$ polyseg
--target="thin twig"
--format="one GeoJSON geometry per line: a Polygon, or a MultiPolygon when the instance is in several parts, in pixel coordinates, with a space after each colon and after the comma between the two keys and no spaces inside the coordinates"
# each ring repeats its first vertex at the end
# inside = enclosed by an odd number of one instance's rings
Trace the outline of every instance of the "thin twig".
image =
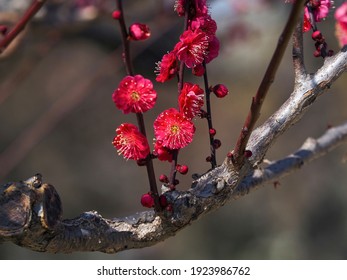
{"type": "Polygon", "coordinates": [[[26,11],[22,17],[13,28],[13,29],[4,36],[0,42],[0,55],[8,46],[18,35],[26,26],[28,23],[42,7],[46,1],[47,0],[34,0],[26,11]]]}
{"type": "MultiPolygon", "coordinates": [[[[171,168],[170,172],[169,181],[172,186],[174,186],[176,181],[176,176],[177,172],[176,167],[178,163],[178,160],[179,150],[173,150],[173,159],[171,163],[171,168]]],[[[182,62],[180,62],[179,69],[177,76],[178,78],[178,82],[177,86],[178,96],[179,96],[183,88],[184,80],[185,64],[182,62]]],[[[190,0],[187,0],[185,4],[185,10],[184,23],[183,32],[188,29],[189,14],[190,0]]]]}
{"type": "Polygon", "coordinates": [[[120,12],[120,16],[118,20],[121,31],[122,39],[123,50],[123,54],[122,55],[124,64],[126,68],[126,71],[128,75],[133,75],[134,73],[133,67],[131,61],[130,50],[130,46],[129,35],[126,26],[124,17],[123,6],[123,1],[121,0],[117,0],[117,7],[120,12]]]}
{"type": "Polygon", "coordinates": [[[214,145],[214,135],[210,133],[210,130],[213,129],[212,114],[210,97],[211,93],[209,86],[207,73],[207,69],[205,61],[203,62],[204,72],[204,82],[206,98],[206,102],[207,120],[209,133],[210,149],[211,155],[210,153],[211,159],[211,167],[214,168],[217,166],[216,151],[216,149],[214,145]]]}
{"type": "Polygon", "coordinates": [[[284,53],[294,29],[302,12],[305,0],[297,0],[293,5],[291,13],[282,33],[279,38],[277,46],[274,52],[271,60],[256,94],[252,99],[251,106],[247,117],[243,126],[235,147],[233,154],[233,162],[236,168],[239,169],[241,168],[244,162],[245,156],[244,154],[249,138],[260,115],[261,108],[270,87],[273,82],[278,68],[283,57],[284,53]]]}

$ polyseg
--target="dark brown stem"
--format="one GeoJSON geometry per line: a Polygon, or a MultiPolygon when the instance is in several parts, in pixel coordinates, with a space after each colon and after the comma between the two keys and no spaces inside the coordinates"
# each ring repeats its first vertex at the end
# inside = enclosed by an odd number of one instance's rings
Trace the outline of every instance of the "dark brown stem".
{"type": "Polygon", "coordinates": [[[312,30],[315,31],[317,30],[317,26],[314,16],[313,9],[310,3],[307,3],[306,6],[308,10],[309,14],[310,23],[312,27],[312,30]]]}
{"type": "Polygon", "coordinates": [[[176,184],[176,176],[177,172],[176,167],[178,163],[178,156],[179,150],[173,150],[172,153],[172,160],[170,174],[169,178],[169,182],[171,186],[175,186],[176,184]]]}
{"type": "Polygon", "coordinates": [[[206,97],[206,102],[207,118],[209,133],[210,148],[211,154],[211,165],[213,169],[217,166],[216,155],[216,150],[214,144],[214,136],[210,133],[210,129],[213,129],[212,116],[211,106],[210,97],[210,92],[208,80],[206,64],[204,60],[203,65],[205,71],[204,72],[204,82],[206,97]]]}
{"type": "MultiPolygon", "coordinates": [[[[177,172],[176,173],[176,168],[178,161],[178,156],[179,150],[174,150],[173,153],[173,159],[171,165],[170,177],[169,180],[170,184],[175,185],[175,181],[177,172]]],[[[182,61],[179,66],[178,77],[178,83],[177,85],[178,95],[180,94],[183,87],[184,79],[184,75],[185,65],[182,61]]],[[[184,31],[188,29],[189,14],[190,0],[187,0],[185,4],[185,10],[184,27],[184,31]]]]}
{"type": "MultiPolygon", "coordinates": [[[[123,49],[123,59],[127,74],[133,76],[134,72],[133,67],[131,62],[130,47],[129,35],[128,34],[127,29],[124,18],[124,13],[123,9],[122,0],[117,0],[117,7],[120,12],[119,24],[121,29],[123,49]]],[[[159,201],[159,194],[157,186],[153,162],[151,155],[148,155],[146,159],[146,166],[148,178],[150,186],[150,190],[154,198],[154,203],[155,201],[154,207],[157,212],[161,211],[161,207],[159,201]]],[[[142,113],[136,113],[137,122],[139,127],[140,132],[146,137],[146,132],[144,120],[142,113]]]]}
{"type": "MultiPolygon", "coordinates": [[[[154,170],[153,161],[151,157],[151,155],[148,155],[146,159],[146,164],[147,174],[150,186],[150,190],[154,198],[156,212],[161,211],[161,208],[159,200],[159,194],[156,182],[155,172],[154,170]]],[[[144,120],[143,115],[142,113],[136,113],[137,121],[140,131],[147,139],[146,133],[144,120]]]]}
{"type": "Polygon", "coordinates": [[[42,7],[46,1],[47,0],[34,0],[24,14],[17,24],[14,27],[14,28],[3,37],[0,42],[0,55],[7,47],[19,34],[26,26],[28,23],[42,7]]]}
{"type": "Polygon", "coordinates": [[[293,5],[291,13],[282,33],[279,38],[277,45],[262,81],[255,96],[253,97],[250,109],[247,117],[243,126],[235,147],[233,154],[233,162],[236,168],[236,169],[240,169],[244,162],[245,156],[244,154],[249,138],[260,115],[261,108],[270,87],[273,82],[278,68],[283,57],[284,53],[294,29],[302,12],[305,0],[297,0],[293,5]]]}
{"type": "Polygon", "coordinates": [[[128,75],[133,75],[134,73],[133,67],[131,63],[130,49],[130,45],[129,36],[125,22],[124,17],[123,7],[122,0],[117,0],[117,7],[120,12],[119,23],[121,31],[122,37],[123,52],[122,56],[124,64],[126,68],[126,71],[128,75]]]}

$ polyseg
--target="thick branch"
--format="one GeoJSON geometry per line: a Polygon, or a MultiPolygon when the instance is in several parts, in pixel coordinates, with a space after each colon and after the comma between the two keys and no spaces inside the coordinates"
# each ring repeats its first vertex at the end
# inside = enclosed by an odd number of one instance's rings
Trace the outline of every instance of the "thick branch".
{"type": "Polygon", "coordinates": [[[315,140],[310,137],[299,150],[291,155],[270,165],[264,170],[256,169],[239,183],[237,179],[245,177],[229,167],[226,162],[221,166],[204,175],[192,184],[192,188],[185,192],[174,191],[165,193],[168,201],[173,204],[173,212],[166,212],[164,216],[156,216],[153,211],[147,211],[128,217],[120,219],[105,219],[96,212],[87,212],[74,219],[60,221],[60,201],[50,185],[42,184],[40,176],[36,176],[23,182],[9,183],[1,188],[0,204],[1,206],[0,241],[11,241],[19,245],[37,251],[58,253],[67,253],[77,251],[100,251],[108,253],[113,253],[127,249],[148,247],[172,236],[198,218],[209,212],[222,206],[227,202],[247,194],[252,190],[271,181],[276,180],[292,172],[315,159],[320,157],[347,140],[347,123],[340,126],[327,130],[324,135],[315,140]],[[54,215],[55,219],[48,219],[54,215]]]}
{"type": "Polygon", "coordinates": [[[253,154],[252,158],[250,159],[252,163],[256,163],[261,162],[267,151],[277,138],[291,126],[301,119],[308,108],[312,105],[316,98],[330,88],[331,84],[347,70],[347,47],[345,47],[337,54],[330,58],[326,58],[323,66],[313,75],[307,75],[305,79],[295,84],[295,87],[288,100],[262,125],[255,130],[251,135],[247,149],[251,150],[253,154]]]}

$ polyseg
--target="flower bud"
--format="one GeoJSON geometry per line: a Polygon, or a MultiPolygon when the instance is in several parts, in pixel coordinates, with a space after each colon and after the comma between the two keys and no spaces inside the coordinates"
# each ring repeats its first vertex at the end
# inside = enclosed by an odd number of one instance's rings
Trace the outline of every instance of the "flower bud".
{"type": "Polygon", "coordinates": [[[249,150],[245,150],[244,155],[246,158],[250,158],[252,156],[252,152],[249,150]]]}
{"type": "Polygon", "coordinates": [[[214,128],[210,128],[212,129],[209,129],[209,133],[211,136],[215,136],[216,134],[216,130],[214,128]]]}
{"type": "Polygon", "coordinates": [[[151,34],[149,28],[146,24],[137,23],[133,23],[129,28],[129,34],[132,40],[138,41],[147,39],[151,34]]]}
{"type": "Polygon", "coordinates": [[[212,90],[215,95],[219,98],[223,98],[224,97],[229,93],[228,89],[225,85],[221,84],[218,84],[214,86],[212,90]]]}
{"type": "Polygon", "coordinates": [[[145,193],[147,194],[143,194],[141,198],[141,202],[142,206],[149,208],[152,208],[154,205],[154,199],[150,193],[145,193]]]}
{"type": "Polygon", "coordinates": [[[159,178],[159,181],[163,183],[168,183],[169,182],[168,178],[165,174],[161,174],[159,178]]]}
{"type": "Polygon", "coordinates": [[[117,10],[115,10],[114,12],[113,10],[112,17],[113,19],[118,20],[120,19],[121,15],[121,11],[117,10]]]}
{"type": "Polygon", "coordinates": [[[315,50],[313,54],[315,58],[316,57],[320,57],[321,56],[321,52],[318,48],[317,50],[315,50]]]}
{"type": "Polygon", "coordinates": [[[217,149],[221,146],[221,141],[218,139],[214,139],[213,142],[213,146],[216,150],[217,149]]]}
{"type": "Polygon", "coordinates": [[[185,175],[183,174],[187,174],[188,170],[188,166],[186,165],[178,165],[177,164],[176,169],[179,173],[185,175]]]}
{"type": "Polygon", "coordinates": [[[318,30],[317,30],[313,32],[312,35],[312,39],[316,41],[318,41],[322,39],[322,35],[320,31],[318,30]]]}

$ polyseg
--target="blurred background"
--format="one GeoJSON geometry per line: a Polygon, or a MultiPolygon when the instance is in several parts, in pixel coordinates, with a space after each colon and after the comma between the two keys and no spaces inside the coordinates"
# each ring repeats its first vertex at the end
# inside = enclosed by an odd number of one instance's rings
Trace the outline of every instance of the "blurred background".
{"type": "MultiPolygon", "coordinates": [[[[50,1],[20,37],[0,58],[0,183],[23,180],[39,172],[43,174],[43,179],[56,187],[62,199],[65,218],[73,218],[85,211],[96,210],[106,218],[127,216],[143,210],[139,202],[141,195],[149,190],[145,168],[137,167],[136,163],[118,156],[111,143],[117,127],[124,122],[136,122],[135,116],[122,114],[112,102],[111,95],[125,74],[121,56],[119,25],[110,17],[116,2],[109,0],[78,0],[70,1],[50,1]]],[[[0,259],[343,259],[347,258],[347,202],[346,147],[345,145],[280,181],[276,188],[271,184],[227,205],[195,222],[171,238],[150,248],[126,251],[112,255],[97,253],[50,254],[33,252],[10,243],[0,244],[0,259]]],[[[229,150],[233,148],[249,107],[250,101],[257,89],[289,13],[291,5],[280,1],[255,0],[251,1],[217,0],[209,2],[212,16],[218,24],[217,34],[221,44],[220,55],[208,65],[209,84],[225,83],[231,92],[224,100],[212,99],[214,125],[222,145],[216,156],[220,164],[229,150]]],[[[143,22],[150,26],[152,35],[147,41],[131,43],[131,48],[136,72],[154,81],[155,63],[174,46],[182,30],[183,22],[173,11],[173,0],[124,0],[126,23],[143,22]]],[[[337,125],[347,120],[346,76],[343,76],[318,100],[299,123],[293,127],[277,141],[267,155],[267,159],[276,160],[296,150],[307,137],[318,137],[331,125],[337,125]]],[[[196,123],[197,131],[193,143],[181,151],[178,161],[189,166],[189,174],[179,177],[181,190],[189,189],[192,173],[202,173],[210,168],[205,159],[209,152],[206,121],[198,119],[196,123]]],[[[263,108],[259,125],[268,118],[288,97],[294,87],[290,45],[263,108]]],[[[159,97],[154,109],[145,114],[149,139],[153,138],[152,123],[159,113],[176,103],[176,81],[163,84],[154,83],[159,97]]],[[[0,23],[12,24],[17,21],[27,2],[19,0],[0,0],[0,23]]],[[[322,58],[313,58],[314,44],[309,34],[305,34],[306,65],[309,72],[315,72],[323,63],[322,58]]],[[[333,10],[324,22],[319,25],[331,49],[339,50],[334,34],[333,10]]],[[[169,164],[155,162],[157,176],[169,172],[169,164]]],[[[201,80],[187,74],[187,79],[201,84],[201,80]]],[[[336,7],[343,1],[335,1],[336,7]]]]}

